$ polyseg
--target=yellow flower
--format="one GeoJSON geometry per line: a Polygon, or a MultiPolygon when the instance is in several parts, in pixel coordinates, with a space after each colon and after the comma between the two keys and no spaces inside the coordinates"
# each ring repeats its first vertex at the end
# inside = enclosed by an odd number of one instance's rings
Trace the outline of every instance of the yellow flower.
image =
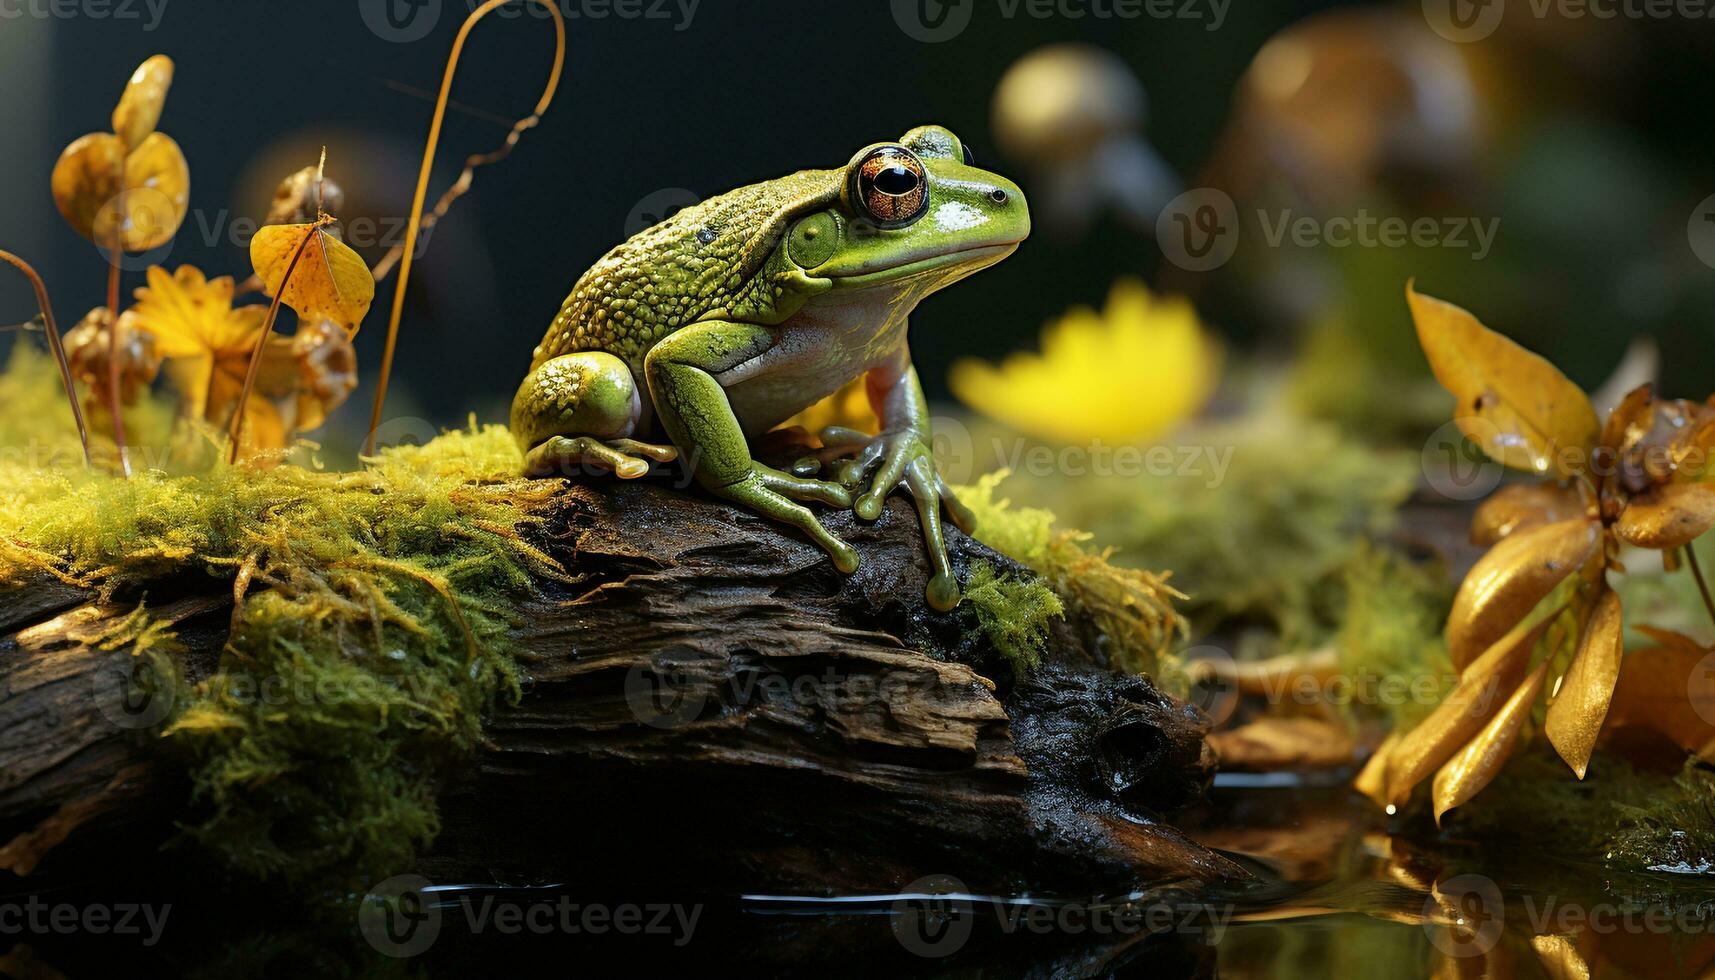
{"type": "Polygon", "coordinates": [[[1102,313],[1078,306],[1042,331],[1042,354],[1014,353],[998,367],[971,358],[954,363],[948,380],[954,395],[972,408],[1028,434],[1069,444],[1095,439],[1119,443],[1151,441],[1199,411],[1212,394],[1218,379],[1221,358],[1218,344],[1205,333],[1193,307],[1185,298],[1156,298],[1143,283],[1129,278],[1116,281],[1102,313]]]}
{"type": "MultiPolygon", "coordinates": [[[[241,391],[250,357],[264,326],[266,307],[257,304],[233,309],[234,282],[230,276],[207,280],[201,271],[186,264],[170,275],[158,265],[147,270],[148,286],[136,289],[136,303],[128,313],[138,328],[154,337],[156,352],[169,360],[169,376],[182,397],[187,413],[215,425],[224,425],[241,391]]],[[[246,442],[256,448],[276,448],[285,445],[288,425],[272,400],[296,390],[298,372],[289,337],[270,335],[255,392],[247,407],[246,442]]]]}

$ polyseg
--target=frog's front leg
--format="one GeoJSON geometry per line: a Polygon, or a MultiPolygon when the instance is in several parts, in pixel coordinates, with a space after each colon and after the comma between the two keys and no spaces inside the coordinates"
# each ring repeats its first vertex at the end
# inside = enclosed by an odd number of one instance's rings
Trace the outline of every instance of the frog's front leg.
{"type": "Polygon", "coordinates": [[[874,438],[837,427],[824,431],[822,440],[836,451],[856,449],[856,457],[841,467],[843,481],[859,482],[873,469],[869,487],[853,507],[860,519],[873,520],[879,517],[885,498],[903,482],[915,500],[934,574],[926,588],[928,605],[943,612],[957,606],[961,593],[946,550],[940,512],[943,504],[956,525],[969,534],[974,528],[974,515],[958,501],[935,468],[932,452],[932,435],[927,404],[919,380],[907,354],[903,350],[895,361],[870,371],[865,382],[871,405],[882,422],[882,433],[874,438]]]}
{"type": "Polygon", "coordinates": [[[656,345],[645,357],[645,374],[657,416],[685,458],[699,484],[716,495],[744,505],[768,517],[798,527],[829,553],[840,572],[854,572],[860,562],[856,549],[826,530],[800,500],[812,500],[838,507],[851,507],[850,493],[838,484],[793,476],[753,461],[740,424],[716,375],[764,353],[777,341],[770,329],[748,324],[713,321],[685,326],[656,345]]]}

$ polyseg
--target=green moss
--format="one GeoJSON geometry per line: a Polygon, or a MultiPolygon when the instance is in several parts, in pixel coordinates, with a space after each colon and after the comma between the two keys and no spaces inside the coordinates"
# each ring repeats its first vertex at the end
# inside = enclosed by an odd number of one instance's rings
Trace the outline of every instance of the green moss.
{"type": "MultiPolygon", "coordinates": [[[[85,472],[75,456],[64,466],[0,460],[0,583],[15,585],[47,574],[117,595],[142,592],[160,580],[198,574],[243,583],[230,637],[213,676],[178,691],[160,745],[189,767],[195,795],[185,831],[241,871],[322,887],[393,872],[435,834],[437,774],[447,760],[473,748],[487,706],[518,691],[507,609],[536,574],[564,574],[521,534],[557,483],[518,481],[519,456],[506,430],[473,426],[421,446],[386,450],[361,472],[332,473],[287,466],[270,469],[218,466],[194,477],[145,472],[128,481],[85,472]]],[[[171,636],[141,610],[115,627],[110,641],[156,659],[168,684],[174,676],[171,636]]],[[[40,437],[63,444],[70,424],[40,437]]],[[[9,374],[0,386],[30,387],[9,374]]]]}
{"type": "Polygon", "coordinates": [[[972,567],[963,591],[963,600],[975,613],[981,629],[1019,675],[1038,667],[1047,641],[1051,620],[1064,615],[1064,606],[1059,596],[1040,579],[1001,575],[989,562],[978,562],[972,567]]]}
{"type": "Polygon", "coordinates": [[[1617,753],[1599,751],[1583,781],[1576,780],[1541,738],[1512,759],[1497,779],[1469,806],[1457,810],[1457,830],[1487,841],[1549,850],[1561,859],[1599,864],[1618,872],[1639,873],[1654,871],[1705,873],[1715,870],[1715,772],[1691,759],[1673,774],[1639,768],[1617,753]]]}
{"type": "Polygon", "coordinates": [[[1340,625],[1333,641],[1342,675],[1367,689],[1344,707],[1349,718],[1358,722],[1368,715],[1383,715],[1389,728],[1412,727],[1436,707],[1392,682],[1429,676],[1450,677],[1453,673],[1443,634],[1443,624],[1451,604],[1452,588],[1440,565],[1418,565],[1391,549],[1366,544],[1360,547],[1340,573],[1343,600],[1337,620],[1340,625]]]}
{"type": "Polygon", "coordinates": [[[1014,506],[1010,500],[996,497],[996,490],[1009,475],[1005,470],[981,477],[976,484],[957,488],[957,493],[976,515],[978,539],[1034,569],[1075,612],[1097,625],[1104,654],[1119,668],[1139,672],[1158,672],[1170,656],[1173,643],[1184,634],[1185,625],[1172,604],[1185,597],[1167,584],[1168,575],[1116,566],[1109,561],[1111,550],[1092,551],[1086,545],[1092,535],[1080,531],[1055,530],[1055,515],[1046,509],[1014,506]]]}

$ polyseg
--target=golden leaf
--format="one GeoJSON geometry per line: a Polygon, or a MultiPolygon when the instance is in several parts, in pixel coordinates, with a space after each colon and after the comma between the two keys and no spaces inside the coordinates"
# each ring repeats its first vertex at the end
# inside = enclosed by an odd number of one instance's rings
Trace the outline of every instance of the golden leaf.
{"type": "Polygon", "coordinates": [[[72,228],[100,246],[110,247],[118,230],[122,249],[137,253],[163,245],[176,234],[188,210],[189,167],[175,141],[161,133],[152,133],[128,157],[119,138],[109,134],[89,134],[73,142],[63,152],[52,173],[51,184],[55,203],[72,228]]]}
{"type": "Polygon", "coordinates": [[[1389,733],[1371,755],[1353,781],[1353,788],[1380,806],[1386,806],[1390,802],[1386,793],[1386,778],[1393,754],[1403,737],[1403,733],[1397,729],[1389,733]]]}
{"type": "Polygon", "coordinates": [[[1584,517],[1521,530],[1504,538],[1472,567],[1457,593],[1447,627],[1448,652],[1456,668],[1462,670],[1471,659],[1514,626],[1560,583],[1586,564],[1595,553],[1601,539],[1601,524],[1584,517]]]}
{"type": "Polygon", "coordinates": [[[155,130],[173,77],[174,63],[167,56],[157,54],[145,60],[131,76],[112,115],[113,132],[128,147],[136,147],[155,130]]]}
{"type": "Polygon", "coordinates": [[[998,367],[974,358],[955,362],[947,380],[956,397],[981,413],[1036,437],[1067,443],[1081,443],[1096,439],[1125,444],[1153,440],[1198,412],[1212,395],[1219,377],[1222,356],[1219,345],[1207,334],[1193,306],[1187,299],[1157,297],[1138,280],[1120,279],[1114,283],[1103,311],[1076,307],[1042,330],[1041,353],[1012,353],[998,367]]]}
{"type": "Polygon", "coordinates": [[[1608,728],[1643,727],[1660,733],[1685,750],[1715,762],[1715,673],[1703,664],[1713,651],[1682,634],[1648,627],[1636,627],[1661,645],[1625,654],[1605,723],[1608,728]]]}
{"type": "Polygon", "coordinates": [[[92,133],[78,138],[65,148],[52,171],[51,188],[55,203],[64,218],[80,234],[94,242],[96,216],[121,190],[125,168],[126,148],[119,138],[109,133],[92,133]]]}
{"type": "Polygon", "coordinates": [[[1633,497],[1613,526],[1615,535],[1630,544],[1648,549],[1668,550],[1685,546],[1715,527],[1715,483],[1671,483],[1649,489],[1633,497]]]}
{"type": "Polygon", "coordinates": [[[1523,677],[1533,649],[1554,618],[1549,615],[1533,625],[1520,624],[1473,661],[1450,694],[1435,710],[1393,748],[1385,780],[1387,802],[1403,805],[1416,785],[1467,743],[1500,708],[1500,693],[1514,689],[1523,677]]]}
{"type": "Polygon", "coordinates": [[[1573,475],[1587,466],[1600,426],[1588,396],[1547,360],[1484,326],[1470,312],[1447,302],[1420,294],[1408,283],[1407,296],[1422,347],[1438,380],[1458,400],[1454,418],[1463,433],[1495,460],[1508,466],[1542,474],[1573,475]]]}
{"type": "Polygon", "coordinates": [[[1446,812],[1468,801],[1489,784],[1499,772],[1510,755],[1522,726],[1542,689],[1548,665],[1545,661],[1537,667],[1475,737],[1437,772],[1433,785],[1433,807],[1437,826],[1446,812]]]}
{"type": "Polygon", "coordinates": [[[1550,704],[1544,729],[1552,745],[1580,779],[1584,778],[1589,760],[1613,696],[1623,650],[1623,618],[1620,598],[1610,589],[1604,589],[1584,629],[1577,651],[1550,704]]]}
{"type": "Polygon", "coordinates": [[[305,319],[327,318],[354,334],[373,300],[375,282],[366,264],[353,250],[326,232],[321,222],[266,226],[258,230],[250,245],[252,266],[263,281],[268,294],[281,296],[283,302],[305,319]],[[311,236],[287,283],[286,274],[306,235],[311,236]]]}
{"type": "Polygon", "coordinates": [[[1484,501],[1478,508],[1472,520],[1471,539],[1473,544],[1486,547],[1494,545],[1513,532],[1572,519],[1587,512],[1582,497],[1573,489],[1550,483],[1514,483],[1503,487],[1484,501]]]}

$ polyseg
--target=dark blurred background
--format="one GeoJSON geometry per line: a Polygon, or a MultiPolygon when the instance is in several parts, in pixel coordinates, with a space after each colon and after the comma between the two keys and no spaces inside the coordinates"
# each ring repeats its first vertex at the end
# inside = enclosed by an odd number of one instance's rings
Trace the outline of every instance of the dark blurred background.
{"type": "MultiPolygon", "coordinates": [[[[469,411],[498,421],[547,322],[579,273],[647,214],[683,202],[679,187],[702,197],[804,167],[840,166],[856,148],[931,120],[955,128],[987,166],[1015,175],[1040,211],[1032,165],[999,153],[990,110],[996,83],[1018,58],[1051,42],[1082,41],[1117,54],[1149,94],[1145,139],[1180,187],[1220,186],[1246,206],[1499,218],[1498,240],[1481,260],[1460,249],[1371,249],[1246,261],[1265,250],[1247,237],[1231,266],[1190,274],[1165,261],[1148,224],[1099,212],[1071,233],[1039,234],[1006,264],[926,302],[913,323],[913,350],[932,396],[944,396],[946,367],[959,355],[998,356],[1033,344],[1041,324],[1074,303],[1099,303],[1118,275],[1193,293],[1207,320],[1239,350],[1283,354],[1336,308],[1351,345],[1376,337],[1389,367],[1420,372],[1400,291],[1407,275],[1548,354],[1584,385],[1598,385],[1636,334],[1660,340],[1668,391],[1701,397],[1709,391],[1715,248],[1698,257],[1697,209],[1714,191],[1715,19],[1536,15],[1532,0],[1513,0],[1498,31],[1463,45],[1429,32],[1422,4],[1362,5],[1302,0],[1227,3],[1216,30],[1214,3],[1175,0],[1192,17],[1104,16],[1112,0],[1070,0],[1046,17],[1001,0],[805,3],[800,0],[700,0],[687,22],[684,2],[640,0],[641,16],[590,17],[608,5],[568,0],[569,66],[556,102],[507,162],[478,172],[475,186],[434,233],[412,280],[390,413],[458,425],[469,411]],[[1329,72],[1313,106],[1279,104],[1240,112],[1251,64],[1269,40],[1317,15],[1332,28],[1305,36],[1270,72],[1329,72]],[[1356,160],[1364,126],[1410,130],[1438,95],[1470,103],[1448,131],[1406,132],[1380,163],[1356,160]],[[914,6],[929,17],[969,15],[957,36],[929,44],[910,35],[900,16],[914,6]],[[1392,62],[1417,88],[1404,109],[1386,101],[1392,62]],[[1308,300],[1295,285],[1310,280],[1334,285],[1308,300]],[[1347,171],[1318,164],[1318,151],[1352,163],[1347,171]]],[[[170,54],[178,70],[159,128],[179,141],[192,166],[191,214],[163,263],[244,278],[249,260],[231,220],[262,217],[275,182],[329,148],[329,173],[348,191],[342,219],[375,218],[383,239],[407,211],[436,86],[467,2],[430,0],[402,32],[371,29],[360,0],[287,3],[0,0],[0,243],[39,264],[66,327],[102,299],[102,259],[57,216],[47,188],[57,153],[77,135],[104,128],[128,73],[150,53],[170,54]]],[[[536,99],[552,50],[552,30],[537,16],[492,17],[475,30],[460,69],[429,199],[446,187],[465,154],[491,149],[536,99]]],[[[393,292],[388,280],[357,339],[366,385],[335,419],[335,429],[361,429],[393,292]]],[[[34,308],[26,283],[0,276],[0,322],[22,322],[34,308]]],[[[373,263],[391,240],[359,249],[373,263]]]]}

